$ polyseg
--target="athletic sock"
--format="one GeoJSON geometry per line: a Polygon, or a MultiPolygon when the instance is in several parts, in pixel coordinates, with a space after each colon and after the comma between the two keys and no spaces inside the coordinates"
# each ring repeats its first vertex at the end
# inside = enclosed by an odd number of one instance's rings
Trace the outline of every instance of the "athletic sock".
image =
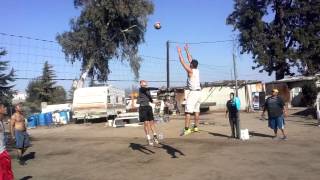
{"type": "Polygon", "coordinates": [[[147,136],[148,141],[149,140],[151,140],[151,138],[149,134],[147,136]]]}

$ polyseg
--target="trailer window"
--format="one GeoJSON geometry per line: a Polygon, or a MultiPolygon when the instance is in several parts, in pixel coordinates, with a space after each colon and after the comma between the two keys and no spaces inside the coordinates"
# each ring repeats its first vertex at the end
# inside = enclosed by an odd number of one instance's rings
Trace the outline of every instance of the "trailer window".
{"type": "Polygon", "coordinates": [[[116,103],[118,103],[118,98],[120,97],[116,96],[116,103]]]}
{"type": "Polygon", "coordinates": [[[107,96],[107,103],[111,103],[111,101],[110,96],[107,96]]]}

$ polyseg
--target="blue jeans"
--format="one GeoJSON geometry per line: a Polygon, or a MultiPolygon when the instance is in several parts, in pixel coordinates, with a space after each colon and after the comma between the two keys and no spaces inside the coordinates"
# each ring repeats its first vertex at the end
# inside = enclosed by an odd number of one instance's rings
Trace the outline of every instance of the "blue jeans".
{"type": "Polygon", "coordinates": [[[29,137],[29,136],[26,131],[23,131],[15,130],[16,144],[16,148],[21,149],[26,148],[30,146],[29,137]]]}

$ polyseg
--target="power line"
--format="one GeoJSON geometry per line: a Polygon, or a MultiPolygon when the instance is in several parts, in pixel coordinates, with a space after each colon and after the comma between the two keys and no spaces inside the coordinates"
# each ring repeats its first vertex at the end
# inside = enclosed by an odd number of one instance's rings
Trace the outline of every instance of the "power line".
{"type": "MultiPolygon", "coordinates": [[[[25,36],[16,35],[5,33],[0,32],[0,36],[5,36],[23,39],[29,40],[40,41],[46,43],[51,43],[50,47],[54,47],[57,45],[56,51],[60,51],[61,47],[57,41],[54,41],[36,38],[25,36]]],[[[66,59],[60,53],[58,54],[43,55],[38,53],[29,53],[29,50],[25,52],[20,51],[11,53],[9,54],[14,54],[18,55],[27,56],[28,59],[33,59],[32,56],[36,57],[40,57],[49,58],[53,60],[62,59],[66,59]]],[[[218,73],[222,75],[223,73],[221,72],[224,67],[230,67],[228,66],[220,66],[208,64],[199,63],[200,67],[210,70],[214,70],[209,73],[204,73],[207,71],[203,71],[204,74],[212,75],[218,73]]],[[[167,58],[147,55],[142,54],[141,57],[148,58],[152,60],[156,60],[160,63],[161,62],[165,63],[167,58]]],[[[232,41],[233,40],[225,40],[221,41],[217,41],[195,42],[191,42],[187,44],[205,44],[220,43],[232,41]]],[[[67,81],[73,81],[75,78],[68,78],[68,76],[74,73],[56,72],[57,73],[63,73],[67,78],[56,78],[52,80],[67,81]]],[[[131,82],[137,82],[133,79],[126,79],[123,75],[124,79],[111,79],[107,81],[131,82]]],[[[23,43],[13,44],[7,43],[10,45],[15,45],[19,47],[28,47],[29,49],[38,47],[28,46],[30,45],[23,43]]],[[[36,61],[22,62],[15,60],[11,61],[23,64],[31,64],[29,65],[38,64],[43,64],[36,61]]],[[[36,78],[23,77],[23,75],[19,75],[21,76],[16,78],[17,79],[23,80],[27,80],[38,79],[36,78]]],[[[49,48],[48,49],[49,45],[42,44],[44,45],[38,48],[44,49],[51,50],[56,50],[53,48],[49,48]]],[[[148,82],[167,82],[164,80],[151,80],[148,82]]],[[[24,70],[20,69],[19,72],[34,72],[34,70],[24,70]]],[[[179,59],[169,59],[169,61],[174,62],[179,62],[179,59]]],[[[170,81],[176,83],[185,83],[185,81],[181,81],[177,80],[178,81],[170,81]]],[[[169,43],[180,43],[175,41],[169,43]]],[[[179,73],[175,75],[178,76],[183,73],[179,73]]],[[[148,61],[143,61],[147,64],[148,61]]],[[[58,66],[57,64],[53,66],[58,66]]],[[[151,73],[155,71],[150,71],[151,73]]],[[[4,44],[6,43],[1,43],[4,44]]],[[[115,76],[118,77],[120,76],[115,76]]],[[[157,79],[159,78],[154,78],[157,79]]]]}
{"type": "Polygon", "coordinates": [[[181,42],[169,41],[170,43],[179,44],[209,44],[222,43],[227,42],[231,42],[234,40],[220,40],[216,41],[210,41],[196,42],[181,42]]]}
{"type": "MultiPolygon", "coordinates": [[[[28,36],[17,35],[4,33],[2,32],[0,32],[0,35],[7,36],[9,36],[18,38],[22,38],[32,40],[41,41],[46,42],[59,44],[57,43],[59,42],[55,41],[42,39],[30,37],[28,36]]],[[[234,40],[229,40],[229,39],[227,40],[223,40],[211,41],[195,42],[183,42],[169,41],[170,43],[181,44],[185,43],[190,44],[211,44],[218,43],[231,42],[234,40]]]]}
{"type": "MultiPolygon", "coordinates": [[[[25,36],[9,34],[0,32],[0,35],[7,36],[9,36],[19,38],[23,38],[25,39],[39,41],[53,43],[58,44],[58,42],[56,41],[47,40],[43,39],[36,38],[25,36]]],[[[218,41],[213,41],[195,42],[187,42],[187,44],[207,44],[220,43],[234,41],[232,40],[220,40],[218,41]]],[[[166,58],[160,57],[151,56],[147,55],[139,55],[142,57],[150,58],[160,60],[166,60],[166,58]]],[[[223,66],[218,66],[206,64],[199,63],[199,65],[202,65],[216,67],[221,67],[223,66]]],[[[169,43],[183,43],[181,42],[169,41],[171,42],[169,43]]],[[[170,59],[170,61],[178,61],[180,60],[174,59],[170,59]]],[[[224,66],[227,67],[229,66],[224,66]]],[[[186,43],[185,41],[184,43],[186,43]]],[[[48,57],[50,57],[49,55],[48,57]]]]}
{"type": "Polygon", "coordinates": [[[0,32],[0,35],[7,36],[9,36],[19,38],[27,39],[31,40],[40,41],[52,43],[57,43],[55,44],[59,43],[57,41],[45,40],[44,39],[34,38],[26,36],[16,35],[4,33],[0,32]]]}
{"type": "MultiPolygon", "coordinates": [[[[210,66],[214,69],[220,68],[224,68],[224,67],[226,68],[230,66],[225,65],[227,66],[224,66],[220,65],[222,66],[213,65],[209,64],[199,63],[199,65],[203,65],[203,67],[208,68],[210,68],[205,66],[210,66]]],[[[167,60],[165,58],[152,56],[146,55],[140,55],[140,56],[149,58],[157,60],[165,60],[163,61],[167,60]]],[[[170,59],[169,61],[175,62],[179,62],[179,60],[177,59],[170,59]]]]}
{"type": "MultiPolygon", "coordinates": [[[[135,80],[131,79],[133,80],[126,79],[120,80],[122,79],[110,79],[106,81],[124,82],[138,82],[138,80],[135,80]]],[[[77,79],[71,78],[52,78],[52,80],[56,81],[60,80],[58,81],[72,81],[77,79]]],[[[37,78],[21,77],[17,77],[14,79],[23,80],[41,80],[41,78],[37,78]]],[[[164,80],[146,80],[149,82],[167,82],[164,80]]],[[[184,81],[171,81],[174,82],[186,82],[184,81]]]]}

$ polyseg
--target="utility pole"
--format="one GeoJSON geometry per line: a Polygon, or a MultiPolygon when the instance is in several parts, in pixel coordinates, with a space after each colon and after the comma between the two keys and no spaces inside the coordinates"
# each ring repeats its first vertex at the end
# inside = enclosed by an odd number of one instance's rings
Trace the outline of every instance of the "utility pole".
{"type": "Polygon", "coordinates": [[[235,85],[236,93],[236,97],[238,97],[238,87],[237,72],[236,63],[235,48],[235,40],[233,37],[233,65],[234,73],[235,85]]]}
{"type": "Polygon", "coordinates": [[[167,89],[169,89],[170,85],[170,76],[169,61],[169,41],[167,41],[166,44],[167,58],[166,57],[167,61],[167,69],[166,67],[167,73],[167,89]]]}

